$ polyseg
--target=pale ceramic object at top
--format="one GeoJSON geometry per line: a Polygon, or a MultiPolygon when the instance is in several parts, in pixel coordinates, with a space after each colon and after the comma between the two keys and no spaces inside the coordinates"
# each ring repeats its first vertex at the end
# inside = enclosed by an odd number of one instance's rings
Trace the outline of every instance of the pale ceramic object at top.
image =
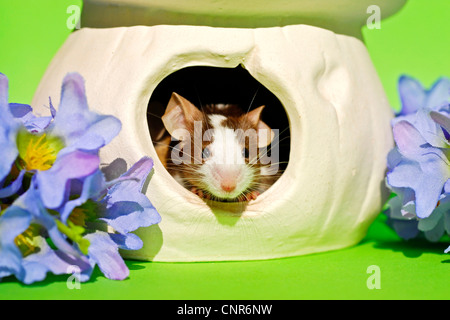
{"type": "MultiPolygon", "coordinates": [[[[33,100],[33,107],[48,105],[49,94],[57,106],[61,81],[67,72],[77,71],[85,78],[88,102],[92,109],[105,114],[113,114],[122,121],[123,129],[117,138],[101,152],[102,161],[107,163],[122,157],[129,166],[145,155],[155,158],[155,170],[146,193],[162,216],[161,224],[136,231],[144,241],[144,249],[123,253],[126,257],[159,261],[199,261],[264,259],[299,255],[342,248],[356,244],[365,236],[368,227],[380,211],[385,200],[384,180],[387,154],[393,145],[390,123],[393,114],[364,44],[355,38],[336,34],[316,27],[297,25],[278,28],[240,29],[193,26],[164,26],[99,29],[84,28],[71,34],[46,71],[33,100]],[[240,208],[234,204],[212,207],[177,183],[164,168],[157,158],[146,120],[147,105],[154,89],[166,77],[176,71],[189,66],[235,67],[242,64],[252,76],[277,96],[285,108],[290,123],[291,139],[290,160],[286,171],[273,186],[239,213],[240,208]]],[[[41,107],[41,113],[48,113],[48,109],[41,107]]]]}
{"type": "Polygon", "coordinates": [[[337,33],[349,35],[361,38],[361,28],[373,12],[369,7],[374,5],[378,6],[381,19],[385,19],[400,9],[407,0],[248,0],[197,0],[193,1],[183,0],[84,0],[81,27],[111,27],[145,25],[149,26],[165,24],[174,25],[196,25],[220,27],[235,27],[246,28],[269,27],[302,24],[312,25],[331,30],[337,33]]]}

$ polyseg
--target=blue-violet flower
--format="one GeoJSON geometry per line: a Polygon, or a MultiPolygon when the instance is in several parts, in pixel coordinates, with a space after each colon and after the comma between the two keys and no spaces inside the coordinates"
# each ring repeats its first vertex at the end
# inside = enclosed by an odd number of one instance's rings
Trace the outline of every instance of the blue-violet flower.
{"type": "Polygon", "coordinates": [[[450,201],[449,197],[450,185],[450,107],[449,103],[450,93],[450,80],[446,78],[439,79],[430,90],[424,90],[418,81],[404,75],[399,81],[399,91],[402,103],[402,109],[393,123],[393,133],[396,146],[388,155],[388,162],[387,185],[396,195],[390,199],[388,212],[389,222],[401,237],[408,239],[416,237],[422,232],[429,241],[438,241],[445,232],[450,233],[450,201]]]}
{"type": "Polygon", "coordinates": [[[145,156],[117,179],[108,182],[99,167],[99,149],[109,143],[121,130],[120,121],[114,117],[101,115],[89,110],[85,93],[84,80],[79,74],[70,73],[63,80],[59,110],[55,110],[49,99],[51,116],[38,117],[33,114],[31,106],[8,102],[8,79],[0,73],[0,147],[2,154],[0,166],[0,279],[12,275],[26,284],[43,280],[48,272],[59,274],[70,273],[76,266],[78,281],[88,281],[96,264],[109,279],[126,279],[129,271],[119,253],[119,249],[136,250],[142,247],[142,241],[132,232],[139,228],[159,223],[160,216],[147,197],[142,193],[144,185],[153,167],[153,161],[145,156]]]}

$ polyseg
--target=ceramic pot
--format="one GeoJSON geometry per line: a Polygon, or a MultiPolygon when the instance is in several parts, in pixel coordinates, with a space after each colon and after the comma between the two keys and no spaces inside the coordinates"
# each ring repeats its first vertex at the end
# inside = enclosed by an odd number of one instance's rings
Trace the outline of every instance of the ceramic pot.
{"type": "Polygon", "coordinates": [[[293,256],[343,248],[356,244],[365,236],[367,229],[381,210],[387,194],[384,184],[387,153],[393,146],[390,122],[393,116],[381,84],[364,44],[358,39],[313,26],[301,25],[261,28],[224,28],[201,26],[179,26],[162,25],[109,28],[83,28],[71,34],[49,66],[38,88],[32,103],[35,108],[47,105],[49,94],[55,103],[59,100],[61,82],[66,73],[75,71],[84,76],[88,101],[91,109],[118,117],[122,122],[122,131],[101,153],[102,162],[109,163],[118,158],[123,159],[129,166],[146,154],[155,160],[154,172],[145,192],[162,216],[161,224],[139,229],[136,233],[144,240],[144,247],[137,251],[123,252],[124,257],[158,261],[204,261],[265,259],[293,256]],[[204,201],[177,183],[157,158],[146,118],[148,103],[155,89],[165,78],[179,70],[194,66],[233,68],[241,66],[279,99],[289,120],[290,140],[289,162],[283,175],[262,195],[245,205],[204,201]]]}

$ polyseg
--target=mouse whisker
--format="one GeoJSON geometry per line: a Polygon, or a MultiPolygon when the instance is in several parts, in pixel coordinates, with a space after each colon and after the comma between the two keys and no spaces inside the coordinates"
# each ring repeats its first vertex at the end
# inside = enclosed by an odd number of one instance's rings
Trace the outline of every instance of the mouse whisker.
{"type": "Polygon", "coordinates": [[[258,84],[258,86],[254,95],[253,96],[251,101],[247,109],[247,113],[249,112],[256,97],[259,90],[261,86],[261,84],[258,84]]]}
{"type": "Polygon", "coordinates": [[[148,111],[147,110],[147,114],[148,114],[155,117],[159,119],[162,119],[162,116],[152,113],[148,111]]]}
{"type": "Polygon", "coordinates": [[[281,141],[282,141],[286,139],[290,137],[285,137],[281,139],[277,142],[278,143],[272,145],[272,144],[261,153],[259,154],[257,160],[258,160],[262,159],[260,158],[267,155],[270,150],[271,152],[271,150],[279,145],[281,141]]]}

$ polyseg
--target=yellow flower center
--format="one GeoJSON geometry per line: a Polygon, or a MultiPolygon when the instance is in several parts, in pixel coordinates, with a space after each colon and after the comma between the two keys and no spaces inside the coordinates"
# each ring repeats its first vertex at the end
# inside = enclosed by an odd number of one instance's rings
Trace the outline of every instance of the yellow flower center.
{"type": "Polygon", "coordinates": [[[38,233],[38,228],[40,228],[36,225],[32,224],[23,233],[17,236],[14,240],[15,243],[22,253],[23,257],[25,257],[39,249],[34,243],[33,240],[34,235],[38,233]]]}
{"type": "Polygon", "coordinates": [[[44,135],[34,137],[36,139],[30,139],[27,145],[25,155],[23,159],[27,170],[40,170],[44,171],[49,169],[52,165],[56,159],[56,152],[50,146],[46,138],[46,134],[42,134],[44,135]]]}
{"type": "Polygon", "coordinates": [[[17,144],[20,158],[20,162],[23,168],[27,170],[39,170],[44,171],[50,169],[57,157],[58,152],[64,147],[64,143],[60,138],[43,134],[38,135],[30,133],[25,130],[21,130],[18,134],[17,139],[17,144]]]}

